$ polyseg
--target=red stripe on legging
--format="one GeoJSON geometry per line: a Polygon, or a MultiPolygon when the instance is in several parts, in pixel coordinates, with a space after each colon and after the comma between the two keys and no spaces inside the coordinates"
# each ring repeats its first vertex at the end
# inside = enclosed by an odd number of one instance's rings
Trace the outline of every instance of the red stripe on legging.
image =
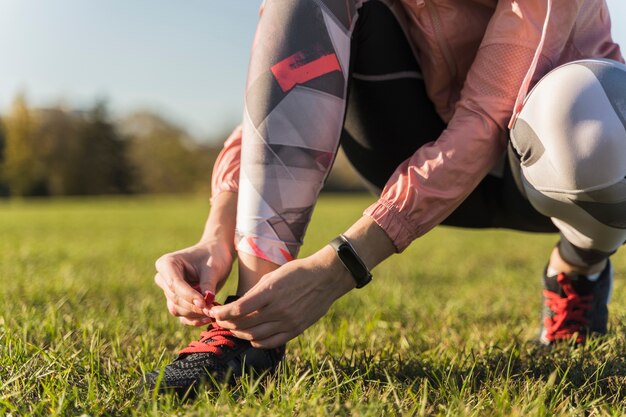
{"type": "Polygon", "coordinates": [[[294,259],[292,255],[287,251],[281,248],[279,248],[280,251],[283,256],[288,263],[294,259]]]}
{"type": "Polygon", "coordinates": [[[271,67],[271,70],[284,93],[289,91],[298,84],[302,84],[321,76],[336,71],[342,71],[336,55],[334,53],[322,56],[313,61],[303,64],[304,54],[299,52],[283,60],[271,67]]]}
{"type": "Polygon", "coordinates": [[[262,259],[267,261],[272,262],[269,258],[256,244],[253,237],[249,236],[250,237],[247,237],[246,241],[254,253],[255,256],[262,259]]]}

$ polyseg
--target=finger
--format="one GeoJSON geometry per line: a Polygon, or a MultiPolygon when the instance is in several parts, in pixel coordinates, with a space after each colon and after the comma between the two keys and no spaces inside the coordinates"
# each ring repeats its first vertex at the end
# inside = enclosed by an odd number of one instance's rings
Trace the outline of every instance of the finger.
{"type": "Polygon", "coordinates": [[[184,301],[186,300],[181,299],[177,294],[173,292],[172,288],[166,284],[163,278],[159,276],[159,281],[164,285],[160,285],[167,299],[168,299],[175,305],[183,307],[186,309],[190,309],[193,307],[184,301]]]}
{"type": "Polygon", "coordinates": [[[169,313],[173,316],[177,317],[179,316],[178,311],[175,305],[171,300],[167,299],[166,300],[167,308],[169,313]]]}
{"type": "Polygon", "coordinates": [[[157,272],[155,275],[154,280],[155,284],[165,291],[165,290],[169,288],[169,286],[161,275],[161,274],[157,272]]]}
{"type": "Polygon", "coordinates": [[[166,282],[167,286],[172,286],[174,279],[182,279],[182,276],[184,273],[182,266],[178,263],[174,261],[173,256],[169,255],[164,255],[159,258],[155,263],[155,267],[158,273],[162,275],[166,282]]]}
{"type": "Polygon", "coordinates": [[[157,274],[155,278],[155,282],[161,287],[164,293],[166,298],[174,305],[178,308],[187,312],[190,311],[196,316],[200,316],[209,317],[205,313],[202,308],[197,305],[190,304],[173,291],[171,287],[167,285],[167,284],[161,275],[157,274]]]}
{"type": "Polygon", "coordinates": [[[260,340],[255,340],[250,342],[252,346],[256,348],[267,349],[272,349],[280,346],[285,344],[291,339],[297,335],[284,332],[283,333],[279,333],[271,336],[266,339],[260,340]]]}
{"type": "Polygon", "coordinates": [[[182,324],[196,327],[203,326],[207,325],[212,322],[212,318],[204,317],[200,319],[190,319],[186,317],[179,317],[179,320],[182,324]]]}
{"type": "MultiPolygon", "coordinates": [[[[274,335],[286,331],[283,327],[283,323],[276,321],[262,323],[249,329],[239,330],[231,330],[231,333],[235,336],[242,339],[251,341],[254,340],[263,340],[268,338],[274,335]]],[[[222,326],[221,325],[218,321],[218,325],[222,326]]]]}
{"type": "Polygon", "coordinates": [[[196,313],[201,314],[202,312],[202,308],[206,308],[207,306],[200,293],[192,288],[185,280],[185,270],[182,261],[178,261],[169,256],[165,256],[158,259],[156,263],[157,271],[163,278],[167,286],[179,297],[183,299],[189,304],[193,306],[196,313]]]}
{"type": "Polygon", "coordinates": [[[171,289],[176,298],[177,304],[184,304],[191,310],[198,314],[203,314],[203,309],[208,307],[203,297],[199,292],[195,290],[184,281],[176,280],[172,288],[171,289]]]}
{"type": "Polygon", "coordinates": [[[163,291],[168,298],[173,298],[172,295],[174,295],[171,288],[167,283],[161,274],[157,273],[155,276],[155,282],[163,291]]]}
{"type": "Polygon", "coordinates": [[[280,321],[281,316],[272,310],[270,305],[260,310],[255,311],[245,316],[233,320],[223,321],[219,321],[220,326],[230,330],[246,330],[266,322],[280,321]]]}
{"type": "Polygon", "coordinates": [[[178,317],[183,317],[192,320],[200,320],[205,319],[212,320],[203,314],[198,314],[184,307],[177,305],[169,299],[167,299],[167,308],[171,315],[178,317]]]}
{"type": "Polygon", "coordinates": [[[266,289],[262,289],[257,291],[253,289],[237,300],[228,304],[220,306],[213,306],[210,310],[210,315],[217,320],[223,321],[240,319],[241,318],[268,305],[272,299],[272,292],[266,289]]]}
{"type": "Polygon", "coordinates": [[[200,284],[195,284],[192,288],[198,292],[202,295],[203,295],[203,299],[205,304],[205,307],[201,307],[197,304],[196,307],[201,308],[202,313],[206,316],[208,317],[209,315],[209,308],[213,303],[215,299],[215,293],[210,291],[205,291],[201,288],[200,284]]]}
{"type": "MultiPolygon", "coordinates": [[[[201,289],[201,293],[204,294],[208,291],[213,294],[217,294],[217,283],[221,281],[225,277],[220,276],[216,273],[214,268],[210,264],[205,267],[201,269],[199,280],[199,286],[201,289]]],[[[211,263],[212,259],[211,257],[208,261],[208,263],[211,263]]]]}

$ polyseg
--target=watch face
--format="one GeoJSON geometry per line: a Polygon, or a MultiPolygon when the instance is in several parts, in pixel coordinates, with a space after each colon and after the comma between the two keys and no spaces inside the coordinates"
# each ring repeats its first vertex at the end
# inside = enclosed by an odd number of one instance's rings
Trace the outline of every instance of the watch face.
{"type": "Polygon", "coordinates": [[[344,236],[340,236],[331,241],[330,244],[336,251],[338,257],[355,280],[357,284],[356,288],[361,288],[371,281],[372,276],[351,245],[346,241],[344,236]]]}
{"type": "Polygon", "coordinates": [[[351,249],[347,244],[341,244],[338,249],[338,254],[340,258],[346,266],[355,277],[360,284],[365,280],[367,280],[368,273],[366,269],[359,261],[351,249]]]}
{"type": "Polygon", "coordinates": [[[342,256],[348,255],[351,253],[350,249],[347,244],[344,243],[338,247],[338,253],[342,256]]]}

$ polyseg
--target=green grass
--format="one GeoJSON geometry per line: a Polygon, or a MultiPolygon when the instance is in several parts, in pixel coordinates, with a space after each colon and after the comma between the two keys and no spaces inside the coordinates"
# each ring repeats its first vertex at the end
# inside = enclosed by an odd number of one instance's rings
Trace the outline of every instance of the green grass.
{"type": "MultiPolygon", "coordinates": [[[[622,415],[626,413],[626,358],[624,276],[626,262],[620,254],[613,260],[618,271],[611,312],[611,336],[580,349],[565,347],[546,352],[532,343],[538,331],[540,302],[540,272],[556,237],[501,231],[468,231],[440,227],[376,269],[374,282],[363,290],[355,290],[336,303],[326,317],[288,345],[287,359],[279,375],[263,383],[246,377],[238,388],[205,393],[193,402],[181,402],[172,396],[156,397],[136,391],[141,373],[164,366],[178,349],[197,337],[198,329],[185,328],[167,314],[161,291],[153,284],[154,261],[160,254],[192,244],[199,236],[208,207],[204,199],[185,197],[0,202],[0,415],[183,415],[196,416],[441,415],[622,415]]],[[[311,253],[344,229],[358,217],[371,198],[327,196],[320,200],[302,254],[311,253]]],[[[225,292],[232,291],[235,279],[231,279],[225,292]]]]}

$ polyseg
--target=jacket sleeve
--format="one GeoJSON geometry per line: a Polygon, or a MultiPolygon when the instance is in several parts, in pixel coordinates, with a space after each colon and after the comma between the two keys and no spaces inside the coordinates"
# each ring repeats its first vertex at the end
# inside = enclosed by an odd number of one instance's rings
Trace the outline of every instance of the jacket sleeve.
{"type": "Polygon", "coordinates": [[[242,136],[242,129],[239,125],[231,134],[225,142],[222,149],[217,158],[213,168],[212,177],[212,192],[211,203],[221,193],[225,191],[234,192],[238,192],[239,186],[240,163],[242,136]]]}
{"type": "Polygon", "coordinates": [[[447,128],[436,141],[422,147],[411,157],[400,165],[387,183],[379,200],[365,211],[389,236],[400,253],[414,240],[440,223],[455,210],[494,166],[504,152],[508,136],[507,125],[511,117],[518,92],[536,54],[541,54],[535,75],[545,74],[558,60],[570,35],[583,0],[500,0],[491,19],[476,56],[463,85],[460,98],[447,128]],[[549,21],[547,12],[550,2],[554,3],[549,21]],[[545,39],[541,44],[544,22],[547,29],[545,39]]]}

